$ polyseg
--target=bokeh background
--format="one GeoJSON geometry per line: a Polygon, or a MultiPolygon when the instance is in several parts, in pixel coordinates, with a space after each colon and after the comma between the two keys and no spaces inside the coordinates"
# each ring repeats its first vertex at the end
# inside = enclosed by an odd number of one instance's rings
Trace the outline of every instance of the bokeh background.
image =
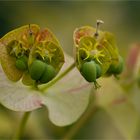
{"type": "MultiPolygon", "coordinates": [[[[73,55],[73,31],[78,27],[85,25],[96,26],[96,20],[100,19],[104,21],[104,23],[101,27],[101,30],[106,30],[114,33],[120,53],[125,59],[127,55],[129,47],[136,42],[140,42],[140,1],[124,1],[118,0],[106,1],[98,0],[100,1],[89,0],[79,0],[48,1],[30,1],[0,1],[0,38],[9,31],[26,24],[34,23],[40,25],[41,28],[47,27],[54,32],[61,44],[63,48],[68,54],[73,55]]],[[[80,130],[74,138],[97,139],[124,139],[124,137],[114,123],[113,119],[101,108],[96,113],[92,119],[82,128],[80,130]]],[[[57,127],[50,123],[47,117],[47,110],[43,108],[38,110],[34,111],[28,123],[26,132],[25,137],[37,139],[46,138],[50,139],[50,137],[55,138],[60,138],[68,130],[70,126],[62,128],[57,127]]],[[[0,139],[8,138],[12,135],[15,128],[20,119],[21,115],[20,113],[14,112],[7,109],[0,105],[0,139]]],[[[139,129],[137,129],[137,133],[139,133],[139,129]]]]}
{"type": "Polygon", "coordinates": [[[108,1],[80,0],[73,1],[69,0],[64,1],[0,1],[0,36],[4,35],[4,34],[13,29],[23,25],[31,23],[35,23],[41,26],[42,28],[47,27],[51,29],[55,33],[66,52],[72,55],[73,40],[72,35],[73,37],[73,32],[76,28],[84,25],[88,25],[95,26],[97,19],[103,19],[104,23],[101,28],[102,30],[106,30],[114,33],[118,44],[118,46],[121,50],[122,54],[126,54],[126,50],[131,43],[135,41],[139,41],[140,32],[139,28],[140,22],[140,16],[139,12],[140,2],[138,1],[108,1]]]}

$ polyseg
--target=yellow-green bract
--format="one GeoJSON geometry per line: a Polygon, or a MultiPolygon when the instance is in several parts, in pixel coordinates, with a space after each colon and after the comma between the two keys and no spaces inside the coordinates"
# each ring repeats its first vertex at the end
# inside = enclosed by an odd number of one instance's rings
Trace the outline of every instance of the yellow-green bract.
{"type": "MultiPolygon", "coordinates": [[[[110,66],[117,67],[116,71],[117,72],[112,74],[120,74],[122,71],[123,67],[120,61],[120,57],[116,43],[114,37],[111,33],[108,32],[98,31],[98,35],[99,36],[95,35],[96,31],[96,29],[92,27],[88,26],[82,26],[84,27],[77,28],[74,33],[74,44],[75,48],[74,49],[76,65],[79,70],[81,73],[82,74],[81,68],[83,68],[83,66],[91,61],[94,61],[97,65],[98,72],[96,78],[100,78],[98,77],[103,76],[107,73],[110,66]]],[[[94,77],[96,76],[93,73],[94,77]]],[[[88,79],[87,81],[89,81],[88,79]]]]}
{"type": "MultiPolygon", "coordinates": [[[[3,36],[0,40],[0,61],[3,69],[8,78],[13,81],[19,81],[21,78],[23,83],[29,85],[29,83],[32,84],[37,81],[35,77],[32,76],[34,75],[30,75],[29,69],[33,62],[37,60],[45,64],[45,67],[49,65],[50,67],[54,68],[55,74],[55,75],[58,73],[62,66],[64,62],[64,56],[63,51],[58,41],[51,31],[48,29],[40,29],[39,25],[33,24],[29,24],[31,25],[26,25],[18,28],[10,32],[3,36]],[[21,58],[26,56],[27,58],[26,62],[21,58]]],[[[43,83],[45,83],[44,81],[43,79],[43,83]]]]}

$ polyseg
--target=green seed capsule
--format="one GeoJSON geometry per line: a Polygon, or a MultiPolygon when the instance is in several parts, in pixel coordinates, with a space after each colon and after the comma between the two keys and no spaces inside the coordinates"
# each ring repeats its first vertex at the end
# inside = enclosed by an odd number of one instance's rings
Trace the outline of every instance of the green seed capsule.
{"type": "Polygon", "coordinates": [[[96,75],[97,77],[96,73],[97,75],[96,69],[96,65],[94,61],[89,61],[91,62],[85,62],[82,67],[81,70],[81,72],[84,78],[89,82],[96,82],[96,75]]]}
{"type": "Polygon", "coordinates": [[[27,65],[28,59],[26,55],[25,55],[19,58],[21,58],[27,65]]]}
{"type": "Polygon", "coordinates": [[[30,75],[33,80],[39,80],[44,72],[46,67],[46,64],[43,62],[39,60],[34,60],[36,61],[32,61],[34,62],[30,65],[29,70],[30,75]]]}
{"type": "Polygon", "coordinates": [[[28,66],[27,64],[28,58],[25,56],[23,56],[19,58],[16,60],[15,66],[20,70],[26,70],[28,66]]]}
{"type": "Polygon", "coordinates": [[[21,70],[26,70],[27,68],[26,64],[21,60],[19,58],[17,61],[16,59],[16,64],[15,64],[18,69],[21,70]]]}
{"type": "Polygon", "coordinates": [[[111,65],[107,72],[107,74],[115,74],[115,75],[119,74],[123,71],[124,63],[123,59],[120,55],[119,58],[119,64],[117,66],[111,65]]]}
{"type": "Polygon", "coordinates": [[[39,81],[42,83],[46,83],[53,79],[56,75],[56,71],[55,71],[54,67],[53,67],[50,65],[46,64],[45,70],[39,81]]]}
{"type": "Polygon", "coordinates": [[[123,70],[124,62],[122,57],[120,55],[119,58],[119,64],[118,65],[111,68],[111,72],[114,74],[120,74],[123,70]]]}
{"type": "Polygon", "coordinates": [[[120,74],[123,70],[124,65],[124,61],[122,57],[120,55],[119,58],[119,64],[116,68],[114,72],[116,74],[120,74]]]}
{"type": "Polygon", "coordinates": [[[99,64],[95,64],[96,66],[96,79],[100,77],[102,73],[101,66],[99,64]]]}

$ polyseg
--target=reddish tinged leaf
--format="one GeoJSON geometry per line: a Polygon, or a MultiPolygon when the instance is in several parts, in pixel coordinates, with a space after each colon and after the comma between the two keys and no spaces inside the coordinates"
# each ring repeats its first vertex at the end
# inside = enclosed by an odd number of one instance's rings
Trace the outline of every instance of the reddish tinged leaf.
{"type": "Polygon", "coordinates": [[[47,29],[41,30],[41,31],[37,33],[36,40],[38,42],[43,41],[48,42],[49,41],[55,43],[57,45],[59,45],[59,43],[55,36],[54,35],[50,30],[46,28],[47,29]]]}
{"type": "Polygon", "coordinates": [[[73,35],[75,45],[78,45],[81,38],[84,37],[88,36],[93,37],[95,33],[95,28],[93,28],[89,26],[84,26],[80,28],[77,28],[74,33],[74,37],[73,35]]]}
{"type": "Polygon", "coordinates": [[[134,68],[137,62],[138,57],[140,54],[140,44],[133,44],[131,48],[130,49],[127,59],[126,64],[127,68],[128,69],[126,70],[133,71],[134,68]]]}
{"type": "Polygon", "coordinates": [[[126,97],[120,97],[119,99],[115,99],[111,102],[113,103],[110,103],[110,105],[120,105],[118,104],[124,103],[128,100],[127,99],[126,97]]]}

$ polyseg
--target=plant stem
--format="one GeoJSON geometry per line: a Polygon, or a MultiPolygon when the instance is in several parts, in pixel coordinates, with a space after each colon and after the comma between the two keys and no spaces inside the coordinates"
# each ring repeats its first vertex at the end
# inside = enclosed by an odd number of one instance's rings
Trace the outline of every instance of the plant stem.
{"type": "Polygon", "coordinates": [[[88,120],[90,120],[90,119],[95,112],[95,110],[96,112],[98,108],[97,107],[95,104],[94,100],[93,102],[90,103],[87,110],[84,112],[83,116],[81,116],[81,117],[70,129],[62,139],[63,140],[69,140],[73,138],[81,128],[85,125],[88,120]]]}
{"type": "Polygon", "coordinates": [[[55,83],[61,79],[72,70],[75,66],[75,62],[71,64],[66,70],[53,80],[49,83],[45,85],[40,89],[39,90],[43,91],[55,84],[55,83]]]}
{"type": "Polygon", "coordinates": [[[19,127],[15,136],[13,140],[20,140],[24,132],[25,128],[25,126],[29,117],[31,113],[32,112],[25,112],[20,123],[19,127]]]}

